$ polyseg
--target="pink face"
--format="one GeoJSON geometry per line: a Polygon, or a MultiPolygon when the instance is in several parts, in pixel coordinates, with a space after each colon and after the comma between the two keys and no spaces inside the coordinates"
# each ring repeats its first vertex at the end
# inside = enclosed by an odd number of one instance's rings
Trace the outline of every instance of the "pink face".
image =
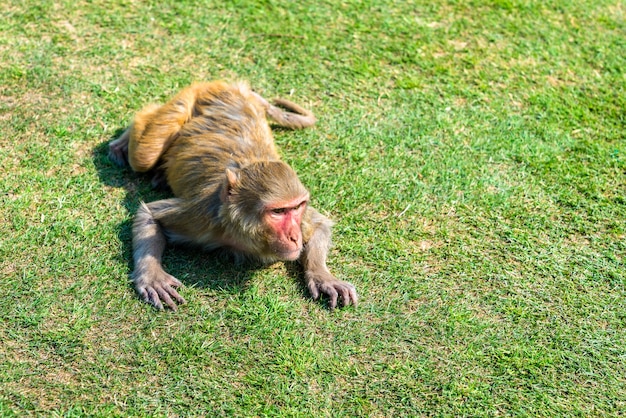
{"type": "Polygon", "coordinates": [[[308,194],[291,201],[281,203],[266,207],[264,214],[264,218],[265,224],[272,230],[272,238],[270,241],[270,245],[273,251],[283,260],[293,261],[299,258],[303,245],[302,241],[301,222],[309,197],[308,194]]]}

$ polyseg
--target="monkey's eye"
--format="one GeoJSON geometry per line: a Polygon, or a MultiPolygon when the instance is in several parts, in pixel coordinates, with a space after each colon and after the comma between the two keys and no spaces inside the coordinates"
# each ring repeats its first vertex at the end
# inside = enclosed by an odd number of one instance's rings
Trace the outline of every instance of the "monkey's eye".
{"type": "Polygon", "coordinates": [[[272,213],[277,214],[284,214],[286,212],[286,208],[277,208],[275,209],[271,209],[272,213]]]}

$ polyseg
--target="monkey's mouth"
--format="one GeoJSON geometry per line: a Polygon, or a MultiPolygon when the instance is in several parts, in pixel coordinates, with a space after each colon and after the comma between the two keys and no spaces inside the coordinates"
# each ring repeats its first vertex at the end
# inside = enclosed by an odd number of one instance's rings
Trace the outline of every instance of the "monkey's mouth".
{"type": "Polygon", "coordinates": [[[293,261],[297,260],[300,256],[302,249],[303,248],[298,248],[298,249],[291,251],[285,251],[280,253],[280,258],[285,261],[293,261]]]}

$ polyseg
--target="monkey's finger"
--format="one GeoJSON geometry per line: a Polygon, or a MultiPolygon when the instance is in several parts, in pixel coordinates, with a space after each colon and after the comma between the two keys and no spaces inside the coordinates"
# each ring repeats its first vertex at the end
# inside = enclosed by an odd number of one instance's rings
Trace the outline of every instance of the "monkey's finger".
{"type": "Polygon", "coordinates": [[[140,298],[145,302],[155,307],[155,308],[159,309],[159,307],[154,301],[154,297],[156,296],[158,300],[158,296],[151,294],[150,289],[145,287],[137,287],[137,292],[140,298]]]}
{"type": "Polygon", "coordinates": [[[310,293],[313,300],[317,300],[319,298],[320,294],[320,293],[315,282],[312,281],[308,283],[308,288],[310,293]]]}
{"type": "Polygon", "coordinates": [[[159,310],[163,310],[164,309],[159,297],[158,293],[156,292],[154,288],[150,287],[144,289],[140,289],[140,294],[144,294],[143,300],[149,303],[159,310]]]}
{"type": "Polygon", "coordinates": [[[137,292],[141,300],[142,300],[145,302],[150,303],[149,297],[147,291],[146,292],[145,288],[137,288],[137,292]]]}
{"type": "Polygon", "coordinates": [[[358,296],[356,292],[356,290],[354,286],[350,285],[349,292],[350,300],[352,301],[352,305],[356,307],[358,304],[358,296]]]}
{"type": "Polygon", "coordinates": [[[350,305],[351,301],[351,297],[350,290],[349,286],[343,285],[339,288],[339,293],[340,291],[341,295],[342,306],[346,306],[350,305]]]}
{"type": "Polygon", "coordinates": [[[176,312],[177,308],[177,307],[167,291],[167,290],[160,286],[156,288],[156,291],[161,300],[171,309],[176,312]]]}
{"type": "Polygon", "coordinates": [[[170,286],[177,288],[182,286],[182,282],[179,281],[179,280],[172,276],[170,276],[171,281],[170,286]]]}
{"type": "Polygon", "coordinates": [[[167,280],[163,282],[163,287],[165,291],[179,303],[183,304],[187,302],[179,294],[175,288],[182,287],[183,283],[171,275],[167,274],[167,280]]]}
{"type": "Polygon", "coordinates": [[[323,285],[321,290],[329,297],[329,305],[331,310],[335,309],[337,305],[338,293],[335,288],[331,285],[323,285]]]}
{"type": "Polygon", "coordinates": [[[179,294],[175,289],[174,286],[179,286],[183,285],[175,279],[178,283],[179,284],[175,284],[168,286],[166,286],[165,289],[169,295],[173,298],[180,304],[185,304],[186,300],[181,296],[179,294]]]}
{"type": "Polygon", "coordinates": [[[343,282],[341,288],[342,300],[343,306],[347,306],[351,304],[354,306],[357,306],[358,298],[355,287],[351,283],[347,282],[343,282]]]}

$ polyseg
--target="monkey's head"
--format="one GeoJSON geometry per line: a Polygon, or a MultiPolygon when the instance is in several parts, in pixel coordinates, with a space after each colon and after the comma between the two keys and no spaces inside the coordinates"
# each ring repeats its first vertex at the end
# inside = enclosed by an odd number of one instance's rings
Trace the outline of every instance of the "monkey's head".
{"type": "Polygon", "coordinates": [[[249,243],[269,258],[284,260],[298,260],[303,247],[301,224],[309,198],[309,193],[302,184],[293,170],[282,161],[264,161],[250,164],[239,169],[226,169],[227,184],[224,195],[226,213],[231,225],[238,229],[241,234],[256,242],[249,243]]]}

